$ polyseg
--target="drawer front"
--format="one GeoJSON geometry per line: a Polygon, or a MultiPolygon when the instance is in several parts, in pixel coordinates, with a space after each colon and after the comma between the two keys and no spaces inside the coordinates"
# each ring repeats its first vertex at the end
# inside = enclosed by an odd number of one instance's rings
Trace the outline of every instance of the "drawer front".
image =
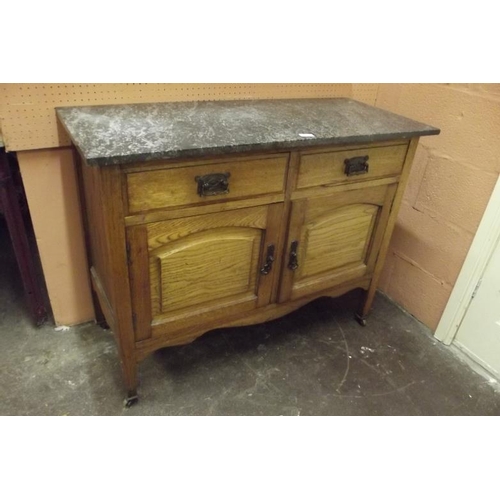
{"type": "Polygon", "coordinates": [[[286,168],[288,163],[288,155],[278,156],[192,166],[137,172],[127,173],[127,189],[129,213],[143,212],[168,207],[194,205],[204,203],[219,202],[274,193],[284,192],[286,168]]]}
{"type": "Polygon", "coordinates": [[[405,158],[408,145],[402,144],[392,146],[376,147],[330,152],[306,153],[301,154],[297,184],[297,189],[301,189],[321,185],[365,180],[374,178],[398,175],[401,171],[405,158]]]}

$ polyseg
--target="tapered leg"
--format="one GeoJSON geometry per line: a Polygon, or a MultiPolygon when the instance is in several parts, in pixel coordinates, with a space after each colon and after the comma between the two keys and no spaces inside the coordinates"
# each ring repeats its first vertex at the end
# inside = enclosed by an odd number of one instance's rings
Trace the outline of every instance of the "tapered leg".
{"type": "Polygon", "coordinates": [[[373,280],[368,290],[363,290],[362,295],[358,309],[355,314],[355,318],[358,323],[363,326],[366,326],[366,320],[369,313],[371,309],[375,294],[376,290],[376,284],[373,280]]]}
{"type": "Polygon", "coordinates": [[[380,277],[388,250],[391,238],[396,221],[398,212],[406,185],[408,181],[411,165],[418,145],[419,137],[411,139],[404,163],[399,183],[393,199],[389,217],[388,218],[385,231],[373,273],[373,276],[368,289],[364,294],[359,308],[355,315],[356,320],[364,327],[366,324],[366,318],[371,308],[375,295],[380,277]]]}
{"type": "Polygon", "coordinates": [[[95,320],[96,324],[102,328],[106,330],[110,329],[109,325],[107,322],[99,302],[98,297],[95,291],[92,288],[92,297],[94,310],[95,320]]]}
{"type": "Polygon", "coordinates": [[[138,395],[137,391],[138,383],[137,370],[138,366],[136,360],[124,357],[121,361],[122,361],[122,367],[123,375],[127,391],[127,396],[124,401],[124,407],[130,407],[138,402],[138,395]]]}

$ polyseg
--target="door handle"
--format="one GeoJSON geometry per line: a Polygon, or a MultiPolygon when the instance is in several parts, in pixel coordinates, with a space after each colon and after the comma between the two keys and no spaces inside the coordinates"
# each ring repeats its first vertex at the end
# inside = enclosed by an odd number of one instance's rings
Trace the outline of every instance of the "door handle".
{"type": "Polygon", "coordinates": [[[262,275],[266,275],[271,272],[273,263],[275,259],[274,256],[275,248],[274,244],[272,244],[267,246],[267,252],[265,262],[261,269],[260,268],[260,272],[262,275]]]}
{"type": "Polygon", "coordinates": [[[298,260],[298,256],[297,252],[299,241],[295,240],[291,242],[288,266],[288,268],[293,271],[297,269],[299,267],[298,260]]]}

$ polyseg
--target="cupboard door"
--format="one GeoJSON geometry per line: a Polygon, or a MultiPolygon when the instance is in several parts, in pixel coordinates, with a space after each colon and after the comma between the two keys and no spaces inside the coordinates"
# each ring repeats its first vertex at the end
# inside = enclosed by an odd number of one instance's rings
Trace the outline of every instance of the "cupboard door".
{"type": "Polygon", "coordinates": [[[365,188],[308,199],[297,200],[292,203],[289,232],[284,253],[283,273],[279,301],[294,300],[369,275],[373,270],[394,195],[396,184],[365,188]]]}
{"type": "Polygon", "coordinates": [[[271,205],[157,222],[129,228],[128,233],[131,285],[133,289],[136,340],[143,340],[152,336],[170,334],[262,306],[270,302],[276,268],[274,260],[278,258],[278,240],[283,204],[271,205]]]}

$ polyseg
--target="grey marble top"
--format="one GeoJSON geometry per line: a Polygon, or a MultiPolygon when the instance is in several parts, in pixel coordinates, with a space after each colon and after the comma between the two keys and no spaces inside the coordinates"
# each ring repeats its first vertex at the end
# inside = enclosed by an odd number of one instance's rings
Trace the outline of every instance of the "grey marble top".
{"type": "Polygon", "coordinates": [[[347,98],[323,99],[257,100],[185,102],[71,107],[57,108],[57,115],[76,146],[89,164],[101,166],[170,158],[189,158],[214,154],[259,151],[270,151],[309,146],[324,146],[351,143],[365,143],[426,135],[439,134],[439,129],[347,98]]]}

